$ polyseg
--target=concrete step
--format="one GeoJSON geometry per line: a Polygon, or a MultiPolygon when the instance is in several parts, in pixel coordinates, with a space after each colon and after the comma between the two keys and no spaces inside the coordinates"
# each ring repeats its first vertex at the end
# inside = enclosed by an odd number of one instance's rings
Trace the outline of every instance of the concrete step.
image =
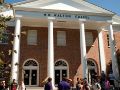
{"type": "Polygon", "coordinates": [[[26,87],[26,90],[44,90],[44,88],[42,87],[26,87]]]}
{"type": "MultiPolygon", "coordinates": [[[[26,90],[44,90],[44,87],[26,87],[26,90]]],[[[53,89],[56,90],[57,90],[57,88],[53,89]]]]}

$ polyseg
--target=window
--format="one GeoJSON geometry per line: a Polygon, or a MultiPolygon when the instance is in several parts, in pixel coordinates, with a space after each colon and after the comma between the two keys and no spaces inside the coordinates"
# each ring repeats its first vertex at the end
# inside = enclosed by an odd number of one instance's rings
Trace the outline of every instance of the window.
{"type": "Polygon", "coordinates": [[[86,46],[92,46],[93,44],[93,36],[92,32],[85,32],[86,44],[86,46]]]}
{"type": "Polygon", "coordinates": [[[0,34],[0,44],[8,44],[9,34],[7,30],[6,30],[0,34]]]}
{"type": "Polygon", "coordinates": [[[108,46],[110,46],[109,41],[109,35],[107,33],[107,40],[108,46]]]}
{"type": "Polygon", "coordinates": [[[30,60],[26,62],[24,66],[37,66],[37,63],[35,61],[31,60],[30,60]]]}
{"type": "Polygon", "coordinates": [[[57,31],[57,46],[66,46],[66,32],[64,31],[57,31]]]}
{"type": "Polygon", "coordinates": [[[55,66],[67,66],[66,62],[61,60],[59,62],[58,60],[55,64],[55,66]]]}
{"type": "MultiPolygon", "coordinates": [[[[109,34],[107,34],[107,39],[108,47],[110,47],[109,36],[109,34]]],[[[115,35],[113,35],[114,39],[113,43],[116,47],[115,35]]]]}
{"type": "Polygon", "coordinates": [[[37,45],[37,30],[28,30],[28,32],[27,41],[28,45],[37,45]]]}

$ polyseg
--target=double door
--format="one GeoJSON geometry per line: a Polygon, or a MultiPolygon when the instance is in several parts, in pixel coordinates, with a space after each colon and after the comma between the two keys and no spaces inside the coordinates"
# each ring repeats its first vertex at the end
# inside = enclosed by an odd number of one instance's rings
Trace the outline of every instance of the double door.
{"type": "Polygon", "coordinates": [[[35,69],[25,69],[24,72],[25,70],[24,75],[24,81],[25,85],[32,86],[36,86],[37,84],[37,70],[35,69]]]}
{"type": "Polygon", "coordinates": [[[56,69],[55,72],[55,85],[58,85],[61,80],[62,82],[62,78],[67,77],[67,70],[65,69],[56,69]]]}

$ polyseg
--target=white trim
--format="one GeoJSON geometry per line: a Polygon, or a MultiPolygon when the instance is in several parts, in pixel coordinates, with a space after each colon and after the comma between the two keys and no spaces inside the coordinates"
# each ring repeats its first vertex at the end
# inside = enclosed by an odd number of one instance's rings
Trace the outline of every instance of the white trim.
{"type": "Polygon", "coordinates": [[[25,7],[23,8],[28,7],[29,7],[33,6],[31,10],[34,8],[36,8],[36,6],[39,6],[39,10],[41,7],[52,5],[56,3],[63,3],[68,5],[72,5],[72,7],[76,7],[77,9],[81,9],[80,5],[81,7],[82,5],[82,9],[84,5],[85,9],[87,8],[88,10],[87,9],[88,13],[90,8],[92,11],[93,9],[94,13],[99,12],[97,13],[104,14],[102,13],[106,14],[113,15],[114,13],[110,11],[96,5],[90,3],[84,0],[66,0],[68,1],[64,0],[59,0],[61,1],[57,0],[59,1],[55,0],[27,0],[25,1],[24,1],[12,4],[15,6],[13,7],[19,7],[17,8],[25,7]]]}
{"type": "MultiPolygon", "coordinates": [[[[39,75],[40,77],[39,72],[39,63],[37,62],[38,61],[32,58],[28,58],[30,59],[25,60],[22,66],[24,71],[25,70],[27,69],[28,70],[29,68],[30,72],[32,70],[37,70],[37,85],[27,85],[30,86],[39,86],[39,75]],[[32,60],[36,62],[37,64],[37,66],[24,66],[27,61],[30,61],[28,60],[32,60]]],[[[24,77],[24,72],[22,70],[22,80],[24,77]]]]}

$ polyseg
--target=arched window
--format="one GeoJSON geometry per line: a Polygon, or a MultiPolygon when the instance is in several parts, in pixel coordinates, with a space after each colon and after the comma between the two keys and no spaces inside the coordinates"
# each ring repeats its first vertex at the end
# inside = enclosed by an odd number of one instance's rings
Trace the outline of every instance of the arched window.
{"type": "Polygon", "coordinates": [[[27,61],[24,65],[25,66],[37,66],[37,63],[35,61],[31,60],[27,61]]]}
{"type": "Polygon", "coordinates": [[[91,66],[95,66],[95,64],[92,60],[88,60],[87,63],[87,65],[91,66]]]}
{"type": "Polygon", "coordinates": [[[58,84],[62,79],[62,78],[70,76],[68,74],[68,65],[66,61],[65,60],[59,59],[59,60],[55,62],[55,85],[59,85],[58,84]]]}
{"type": "Polygon", "coordinates": [[[97,72],[97,66],[94,60],[92,59],[88,59],[87,61],[88,73],[88,82],[91,83],[92,83],[92,81],[96,78],[97,72]]]}
{"type": "Polygon", "coordinates": [[[38,86],[39,84],[39,65],[37,61],[33,59],[29,59],[25,61],[23,65],[23,70],[24,70],[23,74],[24,82],[26,86],[38,86]]]}
{"type": "Polygon", "coordinates": [[[61,60],[62,61],[57,61],[55,64],[55,66],[67,66],[66,62],[61,60]]]}

